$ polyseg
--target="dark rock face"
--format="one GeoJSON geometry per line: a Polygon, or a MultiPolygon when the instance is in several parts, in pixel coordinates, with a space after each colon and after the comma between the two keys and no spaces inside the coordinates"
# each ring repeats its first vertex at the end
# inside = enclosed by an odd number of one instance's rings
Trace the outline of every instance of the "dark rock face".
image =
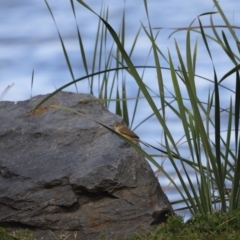
{"type": "Polygon", "coordinates": [[[32,231],[37,238],[46,237],[52,239],[54,235],[58,236],[62,235],[71,236],[75,239],[94,239],[104,234],[107,239],[116,239],[131,235],[135,232],[139,234],[145,231],[149,226],[166,220],[166,213],[172,213],[172,209],[155,176],[147,161],[131,147],[121,148],[122,140],[95,122],[75,113],[50,107],[53,103],[72,108],[83,113],[90,117],[108,125],[121,121],[117,116],[107,111],[92,95],[61,92],[56,95],[45,103],[34,116],[28,116],[30,110],[46,96],[38,96],[33,99],[17,103],[9,102],[0,102],[0,225],[8,229],[27,228],[32,231]]]}

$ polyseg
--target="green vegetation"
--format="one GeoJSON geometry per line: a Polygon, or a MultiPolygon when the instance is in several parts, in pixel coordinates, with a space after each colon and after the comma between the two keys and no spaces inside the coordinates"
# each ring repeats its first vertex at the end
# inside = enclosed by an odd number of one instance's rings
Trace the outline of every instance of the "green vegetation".
{"type": "Polygon", "coordinates": [[[180,216],[176,216],[169,219],[167,224],[158,226],[154,228],[144,236],[134,236],[127,240],[173,240],[177,239],[186,240],[207,239],[211,240],[215,239],[217,240],[222,239],[227,240],[240,239],[240,232],[239,228],[240,220],[240,211],[226,214],[218,212],[219,213],[200,215],[202,214],[196,214],[193,219],[190,220],[186,223],[183,222],[183,218],[180,216]]]}
{"type": "Polygon", "coordinates": [[[20,230],[9,232],[8,232],[4,229],[0,227],[0,240],[35,240],[35,239],[31,233],[27,230],[20,230]]]}
{"type": "MultiPolygon", "coordinates": [[[[121,115],[128,126],[132,127],[140,107],[139,103],[140,99],[148,104],[151,112],[140,124],[146,123],[152,119],[163,129],[162,144],[158,146],[160,155],[150,155],[133,143],[121,136],[126,141],[145,156],[169,181],[179,193],[182,198],[172,203],[173,205],[181,203],[186,206],[178,210],[188,210],[193,214],[206,214],[219,212],[231,212],[238,208],[240,193],[239,188],[240,182],[239,127],[240,105],[238,98],[240,92],[239,63],[240,45],[235,30],[228,21],[218,2],[214,0],[213,2],[217,11],[199,15],[186,30],[186,50],[182,52],[176,39],[174,49],[169,50],[165,56],[157,43],[159,32],[154,33],[149,18],[147,0],[143,1],[148,21],[148,26],[141,26],[128,53],[125,49],[125,12],[123,12],[121,27],[118,34],[108,23],[108,9],[102,9],[100,16],[92,10],[85,2],[78,0],[84,10],[90,11],[99,18],[94,49],[94,53],[90,70],[87,64],[87,55],[84,49],[84,42],[78,26],[77,30],[79,41],[79,47],[86,75],[67,84],[58,89],[36,106],[36,108],[53,95],[72,84],[80,83],[84,80],[89,82],[89,91],[94,94],[94,89],[98,89],[99,98],[105,106],[109,107],[110,103],[115,103],[116,114],[121,115]],[[140,32],[144,33],[151,45],[147,58],[152,58],[155,64],[151,66],[135,66],[131,59],[132,55],[137,44],[140,32]],[[195,74],[197,66],[198,41],[193,42],[191,37],[193,32],[201,38],[202,45],[206,50],[206,57],[212,64],[212,80],[195,74]],[[234,66],[219,78],[216,72],[212,54],[209,42],[218,45],[222,55],[234,66]],[[169,117],[176,119],[182,128],[182,140],[176,139],[171,132],[171,126],[168,122],[169,117]],[[209,82],[209,92],[204,96],[199,96],[196,83],[200,80],[209,82]],[[137,89],[135,98],[128,99],[128,84],[126,80],[126,75],[133,80],[137,89]],[[168,159],[171,166],[176,174],[173,178],[158,161],[159,157],[168,159]],[[156,77],[153,91],[144,74],[150,67],[155,73],[156,77]],[[224,29],[219,32],[213,21],[213,14],[219,14],[226,25],[224,29]],[[210,28],[206,34],[201,21],[203,17],[210,17],[210,28]],[[168,85],[166,86],[163,74],[163,69],[169,71],[168,85]],[[228,87],[228,77],[233,77],[235,84],[232,90],[228,87]],[[179,150],[182,144],[188,151],[189,158],[179,150]],[[106,50],[107,40],[110,36],[114,43],[106,50]],[[132,101],[133,111],[129,113],[128,104],[132,101]],[[169,68],[162,68],[161,62],[167,63],[169,68]],[[191,27],[196,20],[200,27],[191,27]],[[221,99],[222,91],[227,98],[221,99]],[[169,83],[173,89],[168,89],[169,83]],[[176,52],[177,59],[173,57],[176,52]],[[141,77],[139,71],[142,70],[141,77]]],[[[67,52],[60,34],[59,35],[67,64],[72,76],[74,76],[67,52]]],[[[74,4],[71,0],[73,13],[76,19],[74,4]]],[[[73,111],[62,106],[54,106],[58,108],[73,111]]],[[[110,130],[105,124],[92,119],[110,130]]],[[[50,7],[46,1],[49,10],[54,20],[50,7]]]]}
{"type": "MultiPolygon", "coordinates": [[[[129,127],[133,127],[139,107],[139,100],[145,101],[151,110],[149,116],[142,120],[141,125],[153,119],[163,130],[163,142],[160,148],[159,155],[150,155],[133,143],[125,140],[141,153],[164,175],[180,194],[181,198],[171,204],[177,204],[181,203],[185,206],[174,210],[189,210],[193,218],[184,224],[182,217],[178,216],[169,219],[168,224],[156,227],[144,237],[135,236],[131,239],[227,239],[239,239],[240,227],[239,207],[240,201],[240,143],[239,139],[240,95],[240,79],[239,74],[240,64],[240,42],[235,32],[225,15],[217,0],[213,0],[216,11],[199,15],[186,30],[186,48],[184,52],[179,47],[177,40],[175,40],[175,49],[170,49],[167,55],[164,55],[158,44],[159,31],[153,31],[149,17],[147,1],[143,0],[148,20],[148,26],[141,25],[129,51],[125,50],[125,13],[123,12],[121,28],[118,33],[108,24],[108,9],[102,9],[100,16],[92,10],[85,2],[77,0],[86,11],[90,11],[99,17],[99,23],[96,33],[96,39],[90,69],[84,47],[84,41],[77,25],[80,52],[86,75],[76,80],[69,59],[63,40],[59,32],[59,36],[68,67],[72,77],[72,81],[58,89],[36,106],[35,110],[44,102],[58,92],[73,84],[81,83],[81,81],[89,81],[89,92],[96,94],[94,89],[98,89],[98,95],[101,102],[108,108],[111,104],[115,104],[116,114],[121,115],[129,127]],[[131,58],[139,38],[140,31],[146,35],[151,45],[148,58],[152,58],[154,65],[135,66],[131,58]],[[193,33],[198,35],[202,42],[202,46],[206,49],[206,59],[210,59],[212,66],[211,79],[196,74],[199,43],[191,38],[193,33]],[[221,53],[233,66],[219,78],[216,70],[209,42],[218,46],[221,53]],[[171,127],[168,122],[169,116],[176,118],[181,125],[183,138],[179,141],[171,133],[171,127]],[[158,162],[158,158],[168,158],[178,180],[165,171],[164,166],[158,162]],[[199,95],[196,82],[200,80],[209,82],[209,90],[205,97],[199,95]],[[126,76],[136,83],[136,98],[128,98],[128,84],[126,80],[126,76]],[[151,68],[155,70],[155,86],[154,91],[149,84],[144,72],[151,68]],[[213,17],[216,13],[220,15],[225,25],[224,29],[214,25],[213,17]],[[167,88],[163,74],[163,69],[169,71],[168,85],[171,80],[172,89],[167,88]],[[210,20],[210,28],[207,33],[201,19],[208,16],[210,20]],[[183,155],[179,147],[184,144],[188,152],[188,159],[183,155]],[[235,88],[229,88],[227,80],[230,76],[234,82],[235,88]],[[105,45],[110,36],[114,43],[106,50],[105,45]],[[133,111],[129,112],[129,101],[133,102],[133,111]],[[199,27],[191,27],[194,21],[198,22],[199,27]],[[167,68],[162,67],[163,62],[168,64],[167,68]],[[222,90],[227,98],[221,98],[222,90]],[[172,59],[176,52],[177,59],[172,59]]],[[[71,0],[73,13],[76,19],[74,4],[71,0]]],[[[73,111],[62,106],[54,106],[58,108],[73,111]]],[[[54,20],[51,9],[46,0],[45,1],[54,20]]],[[[99,123],[107,127],[104,123],[99,123]]],[[[1,234],[5,234],[3,229],[1,234]]]]}

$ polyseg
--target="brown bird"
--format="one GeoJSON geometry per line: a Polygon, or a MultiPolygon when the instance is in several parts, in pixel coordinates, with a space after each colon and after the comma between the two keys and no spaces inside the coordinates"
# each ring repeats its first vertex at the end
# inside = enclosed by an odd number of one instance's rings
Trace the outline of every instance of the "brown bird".
{"type": "Polygon", "coordinates": [[[146,146],[149,147],[149,145],[140,140],[139,136],[137,135],[132,131],[128,128],[122,124],[121,123],[117,123],[113,125],[112,125],[115,131],[129,140],[132,141],[140,142],[146,146]]]}

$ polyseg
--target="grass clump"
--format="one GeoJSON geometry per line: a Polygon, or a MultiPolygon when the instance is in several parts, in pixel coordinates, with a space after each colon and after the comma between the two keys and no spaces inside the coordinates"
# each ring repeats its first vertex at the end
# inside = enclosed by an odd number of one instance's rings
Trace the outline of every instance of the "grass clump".
{"type": "Polygon", "coordinates": [[[36,240],[34,236],[32,234],[28,229],[24,230],[8,231],[7,232],[4,228],[0,227],[0,240],[36,240]]]}
{"type": "Polygon", "coordinates": [[[8,234],[7,232],[4,228],[0,227],[0,239],[3,240],[15,240],[13,239],[15,238],[10,235],[9,236],[9,232],[8,234]]]}
{"type": "Polygon", "coordinates": [[[166,224],[162,224],[153,228],[144,236],[138,236],[136,235],[126,240],[177,240],[175,239],[186,240],[206,239],[215,240],[227,240],[240,239],[240,210],[232,212],[226,213],[219,212],[208,214],[197,214],[185,223],[183,217],[178,215],[169,218],[166,224]]]}
{"type": "MultiPolygon", "coordinates": [[[[85,1],[77,0],[83,10],[89,11],[99,19],[99,26],[95,36],[103,36],[101,41],[97,38],[93,59],[95,63],[99,59],[98,68],[92,68],[86,65],[86,54],[83,46],[80,51],[86,71],[86,75],[72,81],[58,89],[37,105],[35,109],[48,99],[58,92],[73,84],[88,80],[90,93],[94,93],[108,109],[111,103],[115,104],[115,113],[121,115],[129,129],[133,126],[138,112],[141,120],[137,126],[144,124],[151,125],[154,120],[154,133],[158,132],[162,142],[156,141],[158,152],[154,154],[147,153],[130,141],[121,136],[126,141],[154,165],[161,174],[161,178],[167,179],[179,195],[179,199],[172,201],[172,205],[178,205],[175,210],[188,211],[190,215],[233,211],[239,207],[240,199],[240,139],[239,135],[240,117],[240,104],[239,100],[240,90],[240,46],[236,31],[229,22],[217,0],[213,0],[216,11],[200,14],[186,29],[186,46],[184,50],[175,38],[174,43],[174,49],[168,50],[165,55],[158,40],[159,31],[155,32],[152,26],[149,16],[148,2],[143,0],[147,21],[146,25],[141,24],[129,52],[126,50],[125,41],[126,17],[124,11],[121,24],[121,28],[118,32],[108,23],[108,9],[98,14],[85,1]],[[136,66],[132,59],[132,55],[138,42],[140,33],[146,37],[150,45],[148,58],[154,64],[148,65],[136,66]],[[219,49],[218,55],[225,57],[226,63],[232,63],[226,72],[220,74],[214,61],[215,57],[210,44],[216,44],[219,49]],[[197,74],[199,47],[211,66],[207,76],[197,74]],[[220,29],[214,23],[214,17],[218,13],[225,25],[220,29]],[[199,82],[204,82],[208,84],[208,90],[203,94],[199,92],[199,82]],[[173,118],[182,137],[178,138],[172,133],[176,126],[168,121],[173,118]],[[149,110],[145,117],[139,100],[143,100],[149,110]],[[208,16],[210,23],[210,27],[205,27],[201,21],[208,16]],[[131,83],[136,87],[135,93],[131,90],[132,99],[128,97],[131,83]],[[154,71],[155,77],[150,80],[145,71],[154,71]],[[163,164],[159,163],[159,159],[169,162],[166,169],[163,164]],[[131,101],[133,111],[129,111],[128,105],[131,101]],[[111,48],[104,52],[104,46],[111,48]],[[94,91],[97,87],[99,91],[97,95],[94,91]],[[107,41],[110,37],[112,44],[107,41]],[[164,74],[167,70],[168,74],[164,74]]],[[[59,35],[65,57],[71,73],[68,56],[62,39],[59,35]]],[[[109,127],[90,117],[82,114],[85,117],[100,124],[111,131],[109,127]]],[[[77,26],[80,47],[84,41],[77,26]]],[[[73,12],[75,17],[75,8],[72,0],[71,0],[73,12]]],[[[54,106],[66,110],[63,106],[54,106]]]]}

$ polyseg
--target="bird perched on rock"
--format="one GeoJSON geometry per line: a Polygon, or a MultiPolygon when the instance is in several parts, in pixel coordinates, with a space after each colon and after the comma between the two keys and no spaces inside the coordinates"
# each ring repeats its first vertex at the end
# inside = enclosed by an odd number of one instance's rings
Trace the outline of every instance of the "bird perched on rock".
{"type": "Polygon", "coordinates": [[[149,147],[149,145],[141,140],[140,139],[138,135],[137,135],[132,131],[128,128],[122,124],[121,123],[117,123],[110,126],[114,126],[113,127],[115,131],[129,140],[135,142],[133,141],[140,142],[146,146],[149,147]]]}

